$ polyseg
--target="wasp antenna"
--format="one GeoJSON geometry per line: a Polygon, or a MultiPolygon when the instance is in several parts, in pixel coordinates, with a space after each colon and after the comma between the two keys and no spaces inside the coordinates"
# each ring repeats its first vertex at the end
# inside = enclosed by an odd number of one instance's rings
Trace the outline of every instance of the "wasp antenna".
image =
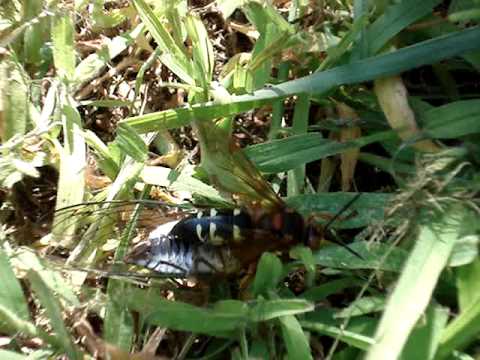
{"type": "Polygon", "coordinates": [[[324,226],[325,232],[346,210],[348,210],[353,203],[358,200],[362,193],[357,193],[354,197],[347,202],[341,209],[341,210],[337,212],[331,220],[324,226]]]}
{"type": "Polygon", "coordinates": [[[338,235],[335,234],[330,232],[331,235],[332,233],[333,238],[327,240],[334,243],[338,245],[343,247],[349,252],[362,260],[365,260],[365,258],[356,251],[354,250],[347,244],[341,240],[339,239],[338,235]]]}

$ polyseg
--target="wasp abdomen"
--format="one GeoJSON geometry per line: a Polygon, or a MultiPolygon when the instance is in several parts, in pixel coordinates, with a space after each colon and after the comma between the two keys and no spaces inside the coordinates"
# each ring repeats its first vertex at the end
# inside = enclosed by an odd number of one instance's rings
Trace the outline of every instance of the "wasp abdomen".
{"type": "Polygon", "coordinates": [[[150,233],[148,240],[137,245],[128,255],[125,260],[130,263],[145,267],[151,270],[166,276],[179,277],[187,277],[193,275],[229,274],[239,269],[240,264],[232,255],[229,248],[224,246],[219,247],[208,243],[202,243],[195,239],[181,238],[172,234],[164,234],[160,227],[150,233]]]}
{"type": "Polygon", "coordinates": [[[199,212],[195,215],[182,220],[175,225],[169,233],[182,239],[195,238],[202,242],[212,244],[218,246],[231,241],[239,243],[242,239],[242,229],[250,229],[252,226],[252,222],[248,213],[240,209],[226,210],[222,210],[210,209],[209,212],[199,212]]]}

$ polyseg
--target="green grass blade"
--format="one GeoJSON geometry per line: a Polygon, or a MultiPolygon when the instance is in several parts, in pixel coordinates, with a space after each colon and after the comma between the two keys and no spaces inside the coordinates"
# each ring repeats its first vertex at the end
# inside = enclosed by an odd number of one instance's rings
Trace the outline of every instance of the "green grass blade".
{"type": "Polygon", "coordinates": [[[249,320],[253,322],[257,322],[270,320],[281,317],[287,316],[291,316],[306,313],[314,310],[314,304],[303,299],[276,299],[274,300],[260,300],[256,302],[249,312],[249,320]]]}
{"type": "Polygon", "coordinates": [[[443,359],[447,358],[456,350],[460,350],[468,345],[472,341],[478,338],[478,335],[480,331],[480,301],[479,302],[473,303],[451,322],[448,325],[443,332],[438,351],[435,359],[443,359]]]}
{"type": "MultiPolygon", "coordinates": [[[[294,111],[292,126],[292,130],[293,134],[298,135],[306,134],[308,127],[310,104],[310,96],[302,94],[298,96],[294,111]]],[[[287,196],[297,195],[303,192],[303,188],[305,183],[305,165],[302,165],[289,171],[287,175],[287,196]]]]}
{"type": "Polygon", "coordinates": [[[54,62],[57,74],[58,77],[69,80],[73,78],[75,67],[75,57],[76,59],[74,44],[74,34],[75,32],[73,23],[71,17],[67,14],[65,15],[57,16],[53,17],[52,36],[54,62]]]}
{"type": "Polygon", "coordinates": [[[9,309],[5,307],[0,302],[0,318],[1,322],[7,324],[7,328],[16,330],[14,331],[33,338],[38,337],[47,343],[57,348],[63,348],[60,340],[55,337],[48,334],[42,330],[35,327],[35,325],[28,321],[21,319],[13,312],[9,309]]]}
{"type": "Polygon", "coordinates": [[[282,332],[282,336],[287,349],[288,359],[296,359],[300,360],[313,359],[311,353],[309,343],[307,337],[302,328],[299,322],[295,316],[290,315],[281,317],[278,320],[282,332]]]}
{"type": "Polygon", "coordinates": [[[273,254],[266,252],[261,257],[257,266],[257,270],[255,276],[253,284],[252,291],[254,295],[266,294],[270,291],[274,290],[282,279],[283,271],[283,267],[281,262],[279,258],[273,254]]]}
{"type": "Polygon", "coordinates": [[[480,100],[476,99],[474,100],[468,100],[452,102],[447,104],[427,111],[421,117],[422,121],[425,125],[424,130],[427,136],[434,138],[445,138],[452,139],[471,134],[480,133],[480,122],[478,120],[480,116],[480,100]]]}
{"type": "MultiPolygon", "coordinates": [[[[384,218],[384,210],[388,202],[391,198],[391,195],[386,193],[364,193],[350,206],[349,211],[344,214],[347,218],[339,220],[332,224],[334,228],[360,228],[376,222],[381,222],[384,218]]],[[[301,195],[286,199],[287,204],[291,207],[295,209],[301,214],[306,217],[313,214],[337,214],[347,202],[357,195],[356,193],[336,192],[330,193],[322,193],[301,195]]],[[[319,223],[322,220],[318,219],[319,223]]]]}
{"type": "Polygon", "coordinates": [[[166,327],[170,329],[182,331],[189,331],[204,334],[225,337],[230,337],[232,333],[246,325],[248,310],[242,303],[237,301],[237,306],[224,306],[212,309],[205,309],[177,301],[169,301],[157,296],[153,296],[147,297],[145,291],[133,291],[127,301],[130,309],[134,309],[144,316],[147,323],[154,325],[166,327]]]}
{"type": "Polygon", "coordinates": [[[186,18],[186,27],[190,38],[192,42],[193,59],[196,71],[194,76],[197,81],[204,89],[208,89],[210,83],[212,79],[214,64],[214,54],[212,45],[209,38],[208,33],[201,19],[196,15],[192,14],[188,14],[186,18]]]}
{"type": "Polygon", "coordinates": [[[357,348],[363,350],[367,350],[374,342],[371,337],[366,336],[334,326],[326,324],[316,321],[317,322],[307,321],[301,321],[301,325],[304,329],[308,330],[332,337],[357,348]]]}
{"type": "Polygon", "coordinates": [[[386,8],[384,13],[377,19],[372,24],[368,29],[366,33],[369,49],[369,54],[373,55],[379,51],[386,43],[402,30],[414,22],[431,13],[434,7],[439,4],[442,0],[426,0],[419,2],[415,0],[404,0],[399,3],[396,3],[386,8]]]}
{"type": "Polygon", "coordinates": [[[430,224],[422,225],[414,247],[407,261],[397,284],[387,303],[387,306],[376,332],[375,338],[376,342],[369,351],[366,358],[372,360],[390,358],[398,358],[413,328],[426,309],[431,299],[432,293],[440,275],[447,263],[455,243],[459,235],[462,217],[465,213],[464,208],[450,208],[443,214],[431,220],[430,224]]]}
{"type": "Polygon", "coordinates": [[[61,344],[63,349],[70,359],[74,360],[76,359],[80,360],[82,357],[73,342],[72,339],[65,326],[61,310],[61,306],[54,294],[43,281],[37,272],[33,271],[28,271],[28,277],[32,288],[45,309],[51,325],[55,332],[59,343],[61,344]]]}
{"type": "Polygon", "coordinates": [[[160,59],[164,64],[184,82],[191,85],[195,84],[193,77],[193,69],[191,61],[186,54],[186,50],[176,43],[170,34],[151,9],[147,3],[143,0],[134,0],[133,3],[139,15],[162,51],[160,59]]]}
{"type": "Polygon", "coordinates": [[[349,252],[344,246],[332,245],[326,246],[322,248],[314,254],[315,261],[318,266],[329,267],[337,269],[367,269],[387,271],[400,272],[407,256],[407,252],[402,249],[393,249],[383,261],[384,254],[391,249],[387,244],[369,244],[366,242],[362,241],[352,243],[348,245],[350,249],[361,255],[362,259],[349,252]]]}
{"type": "Polygon", "coordinates": [[[397,136],[393,131],[386,131],[344,142],[340,142],[324,138],[316,133],[292,136],[284,139],[273,140],[267,143],[251,146],[245,150],[246,154],[256,165],[263,173],[276,173],[298,168],[299,164],[303,164],[341,153],[348,150],[368,145],[377,142],[383,141],[397,136]]]}
{"type": "MultiPolygon", "coordinates": [[[[77,110],[73,105],[73,101],[70,97],[66,96],[61,110],[64,138],[64,147],[60,149],[60,164],[56,206],[57,209],[80,203],[84,200],[85,183],[86,151],[85,143],[82,132],[81,117],[77,110]]],[[[57,213],[54,220],[53,233],[56,238],[61,238],[63,246],[70,248],[72,236],[75,232],[76,224],[74,218],[66,218],[57,213]]]]}
{"type": "Polygon", "coordinates": [[[230,104],[207,103],[195,105],[191,107],[168,110],[141,116],[128,118],[122,121],[130,124],[136,131],[141,133],[153,131],[160,129],[168,129],[188,125],[194,119],[204,120],[235,115],[272,102],[276,100],[301,93],[320,94],[336,86],[359,83],[390,75],[394,75],[423,65],[430,64],[475,50],[480,49],[480,27],[473,27],[466,30],[455,32],[397,50],[391,53],[362,60],[270,87],[256,91],[252,94],[237,96],[230,104]]]}
{"type": "Polygon", "coordinates": [[[459,267],[457,271],[457,277],[458,299],[460,310],[463,312],[474,303],[480,300],[480,282],[477,281],[480,277],[480,260],[477,255],[477,258],[469,264],[459,267]]]}
{"type": "Polygon", "coordinates": [[[75,294],[75,290],[70,282],[59,272],[51,269],[46,261],[37,255],[34,251],[25,248],[21,248],[16,251],[14,258],[13,256],[11,261],[14,261],[15,266],[23,270],[21,271],[30,270],[35,271],[41,278],[44,283],[56,294],[56,298],[60,299],[70,306],[78,306],[81,304],[75,294]]]}
{"type": "Polygon", "coordinates": [[[27,81],[29,79],[23,68],[16,58],[12,56],[11,59],[7,57],[0,62],[0,98],[2,102],[2,127],[0,130],[0,136],[3,143],[15,135],[19,136],[24,135],[28,127],[29,117],[28,109],[30,105],[28,99],[28,85],[27,81]]]}
{"type": "Polygon", "coordinates": [[[420,359],[431,360],[436,359],[435,354],[438,347],[441,336],[448,319],[448,309],[442,307],[437,305],[435,305],[428,308],[424,317],[414,329],[411,334],[401,354],[401,359],[406,360],[418,358],[420,359]]]}
{"type": "Polygon", "coordinates": [[[135,41],[139,35],[143,33],[145,26],[142,23],[130,31],[115,37],[107,42],[107,44],[98,51],[88,56],[79,63],[75,69],[75,73],[72,82],[72,89],[75,91],[79,89],[81,85],[87,83],[100,74],[101,71],[107,66],[109,62],[117,56],[135,41]]]}
{"type": "MultiPolygon", "coordinates": [[[[15,314],[20,319],[26,321],[30,319],[28,307],[21,287],[11,267],[6,253],[0,248],[0,285],[0,302],[2,306],[15,314]]],[[[0,319],[0,328],[2,328],[6,325],[0,319]]]]}
{"type": "Polygon", "coordinates": [[[30,357],[16,352],[5,350],[1,350],[0,348],[0,358],[6,360],[26,360],[30,358],[30,357]]]}

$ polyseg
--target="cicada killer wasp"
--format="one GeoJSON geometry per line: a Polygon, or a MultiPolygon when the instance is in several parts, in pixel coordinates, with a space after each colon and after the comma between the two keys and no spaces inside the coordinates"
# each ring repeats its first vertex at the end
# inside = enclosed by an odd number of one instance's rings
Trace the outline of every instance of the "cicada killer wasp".
{"type": "MultiPolygon", "coordinates": [[[[138,243],[124,258],[125,262],[147,268],[162,276],[183,278],[191,276],[232,275],[255,264],[264,252],[285,252],[295,245],[304,245],[316,250],[323,239],[338,242],[325,231],[329,227],[319,225],[314,215],[305,219],[301,214],[286,205],[247,157],[238,149],[231,145],[219,144],[216,149],[229,148],[216,159],[216,168],[210,172],[211,178],[218,187],[233,193],[240,206],[220,209],[208,208],[192,210],[182,209],[167,210],[169,205],[152,202],[147,202],[149,210],[156,207],[155,215],[150,215],[150,228],[147,232],[146,239],[138,243]]],[[[94,212],[94,203],[87,206],[81,206],[64,209],[66,218],[74,216],[87,216],[94,212]]],[[[113,213],[124,209],[125,202],[113,202],[114,209],[110,206],[105,209],[102,217],[113,218],[113,213]]],[[[356,197],[344,206],[349,207],[356,197]]]]}
{"type": "MultiPolygon", "coordinates": [[[[179,220],[162,225],[150,233],[148,240],[136,246],[126,257],[127,262],[143,266],[160,273],[180,276],[221,274],[230,275],[255,264],[264,252],[285,252],[293,246],[299,244],[315,249],[319,247],[321,240],[329,236],[325,232],[326,228],[319,225],[313,216],[306,219],[296,211],[286,205],[243,152],[229,142],[228,137],[222,136],[209,128],[200,129],[201,149],[203,155],[208,154],[215,159],[214,168],[210,167],[209,174],[211,179],[218,187],[234,194],[237,200],[242,206],[229,209],[212,209],[198,212],[179,220]],[[213,134],[217,135],[215,139],[204,139],[213,134]],[[216,144],[209,148],[206,143],[216,144]],[[219,152],[220,148],[228,151],[219,152]]],[[[356,197],[346,204],[348,208],[356,197]]],[[[329,239],[334,242],[339,242],[333,238],[329,239]]]]}

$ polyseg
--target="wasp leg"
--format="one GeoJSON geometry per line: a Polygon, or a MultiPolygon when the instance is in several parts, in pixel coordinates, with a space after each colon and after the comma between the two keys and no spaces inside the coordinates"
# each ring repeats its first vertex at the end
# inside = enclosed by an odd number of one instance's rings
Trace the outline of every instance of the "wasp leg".
{"type": "Polygon", "coordinates": [[[239,289],[241,296],[241,298],[248,298],[248,292],[247,294],[248,287],[253,280],[255,276],[256,272],[256,267],[257,267],[255,263],[253,263],[248,266],[247,272],[242,278],[240,281],[239,285],[239,289]]]}
{"type": "MultiPolygon", "coordinates": [[[[176,272],[175,275],[178,277],[187,277],[188,273],[188,270],[180,266],[167,261],[160,260],[156,261],[153,267],[152,266],[151,268],[149,264],[147,267],[154,270],[155,271],[160,272],[164,272],[162,271],[156,270],[161,266],[167,266],[179,270],[178,276],[176,272]]],[[[166,270],[165,273],[167,273],[166,270]]]]}
{"type": "Polygon", "coordinates": [[[200,265],[202,264],[206,266],[206,267],[210,269],[212,274],[215,274],[220,272],[220,270],[216,268],[213,264],[206,259],[202,257],[199,257],[194,259],[192,269],[195,271],[193,272],[201,273],[200,269],[200,265]]]}

